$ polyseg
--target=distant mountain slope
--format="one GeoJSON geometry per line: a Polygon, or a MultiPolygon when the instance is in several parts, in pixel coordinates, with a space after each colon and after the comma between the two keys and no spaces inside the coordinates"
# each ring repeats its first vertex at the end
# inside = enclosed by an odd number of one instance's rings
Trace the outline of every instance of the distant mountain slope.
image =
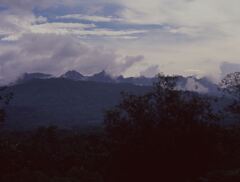
{"type": "Polygon", "coordinates": [[[98,82],[102,82],[113,83],[117,81],[107,73],[105,71],[101,71],[103,72],[97,73],[89,77],[88,78],[87,80],[98,82]]]}
{"type": "Polygon", "coordinates": [[[67,72],[61,76],[59,77],[72,80],[76,81],[85,80],[85,76],[84,76],[78,72],[74,70],[70,71],[67,72]]]}
{"type": "Polygon", "coordinates": [[[130,84],[119,84],[82,81],[75,81],[60,78],[56,79],[36,79],[20,84],[15,85],[10,87],[10,90],[14,93],[14,97],[10,105],[7,110],[8,112],[8,118],[4,128],[26,129],[43,125],[57,125],[61,127],[79,127],[82,125],[93,122],[101,122],[103,118],[103,112],[118,103],[120,98],[120,93],[124,91],[136,94],[143,94],[150,90],[150,87],[142,87],[130,84]]]}
{"type": "MultiPolygon", "coordinates": [[[[85,76],[78,72],[74,70],[70,71],[68,71],[59,77],[59,78],[63,78],[68,80],[79,81],[92,81],[102,83],[125,83],[132,84],[140,86],[152,86],[155,81],[157,80],[156,77],[150,78],[142,76],[138,77],[124,77],[122,76],[114,77],[109,74],[105,71],[100,72],[95,74],[91,76],[85,76]]],[[[198,78],[191,76],[190,77],[176,76],[177,80],[177,84],[176,89],[190,91],[201,93],[208,93],[211,95],[217,95],[221,94],[219,92],[218,85],[213,83],[207,78],[206,77],[198,79],[198,78]]],[[[46,79],[53,78],[53,76],[51,75],[40,73],[26,73],[18,79],[17,84],[26,82],[30,81],[34,79],[46,79]]]]}

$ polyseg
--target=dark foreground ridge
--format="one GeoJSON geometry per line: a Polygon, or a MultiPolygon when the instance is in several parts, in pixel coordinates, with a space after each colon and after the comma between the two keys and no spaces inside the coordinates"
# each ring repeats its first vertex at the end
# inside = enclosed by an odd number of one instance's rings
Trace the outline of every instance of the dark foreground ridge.
{"type": "MultiPolygon", "coordinates": [[[[197,93],[175,90],[176,78],[159,76],[158,80],[151,89],[137,95],[125,93],[116,106],[104,113],[104,123],[99,127],[93,128],[87,131],[58,129],[54,127],[43,127],[30,131],[12,132],[1,130],[0,135],[0,182],[30,182],[34,181],[45,182],[131,182],[135,181],[144,182],[152,181],[177,182],[240,182],[240,145],[239,125],[240,119],[240,109],[239,74],[234,74],[224,79],[221,86],[229,99],[230,95],[232,99],[223,109],[217,110],[211,106],[213,102],[219,102],[223,97],[215,98],[208,95],[201,95],[197,93]],[[227,118],[235,124],[222,125],[221,121],[227,118]]],[[[1,116],[0,122],[4,122],[4,107],[0,112],[1,116]]],[[[1,95],[0,100],[4,103],[7,99],[6,95],[1,95]]],[[[36,85],[30,89],[36,89],[36,85]]],[[[56,82],[62,83],[61,79],[56,82]]],[[[51,79],[47,81],[52,84],[51,79]]],[[[85,82],[84,84],[92,84],[85,82]]]]}
{"type": "Polygon", "coordinates": [[[150,90],[150,87],[142,87],[130,84],[116,84],[99,82],[81,81],[78,82],[71,80],[60,78],[52,78],[50,79],[36,79],[9,87],[9,91],[15,94],[10,104],[7,108],[7,121],[5,124],[5,128],[12,129],[29,129],[41,126],[47,126],[56,125],[61,128],[69,128],[67,129],[83,127],[85,125],[99,124],[103,122],[103,112],[117,104],[121,97],[121,92],[123,91],[135,94],[143,94],[150,90]]]}
{"type": "MultiPolygon", "coordinates": [[[[146,93],[151,89],[157,78],[135,77],[124,78],[122,75],[114,78],[104,71],[95,74],[91,76],[85,76],[76,71],[72,70],[65,73],[59,77],[55,77],[49,74],[39,73],[26,73],[19,78],[16,83],[11,85],[9,89],[14,95],[13,99],[7,109],[7,121],[4,127],[6,129],[16,129],[18,130],[35,128],[41,126],[48,126],[55,125],[61,128],[67,129],[83,127],[84,126],[99,124],[103,122],[103,112],[117,104],[121,96],[121,92],[128,92],[137,95],[146,93]]],[[[188,77],[176,76],[176,88],[180,90],[187,90],[215,96],[219,96],[218,86],[209,81],[207,78],[198,79],[193,77],[188,77]]]]}

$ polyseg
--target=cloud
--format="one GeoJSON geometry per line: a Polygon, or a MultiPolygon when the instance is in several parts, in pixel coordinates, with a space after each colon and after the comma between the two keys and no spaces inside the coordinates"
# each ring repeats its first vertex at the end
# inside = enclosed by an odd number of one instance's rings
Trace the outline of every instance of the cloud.
{"type": "Polygon", "coordinates": [[[140,75],[148,77],[153,77],[157,75],[155,74],[158,74],[160,70],[159,71],[159,66],[157,65],[154,65],[150,66],[146,69],[140,72],[140,75]]]}
{"type": "Polygon", "coordinates": [[[221,78],[224,78],[227,74],[236,72],[240,72],[240,64],[227,62],[223,62],[220,67],[221,73],[221,78]]]}
{"type": "Polygon", "coordinates": [[[0,40],[11,41],[19,39],[22,35],[31,33],[40,34],[50,34],[67,35],[71,35],[79,37],[84,37],[95,36],[113,38],[133,39],[139,37],[136,35],[142,34],[147,32],[147,30],[128,29],[126,30],[115,30],[108,28],[101,28],[97,27],[94,23],[84,23],[78,22],[74,23],[68,22],[48,22],[48,18],[41,16],[37,16],[31,13],[27,12],[23,12],[19,13],[19,11],[15,11],[7,10],[9,11],[0,12],[1,19],[0,20],[0,40]]]}
{"type": "Polygon", "coordinates": [[[203,74],[207,74],[198,69],[186,69],[185,72],[186,73],[189,75],[190,74],[192,76],[196,76],[194,77],[201,76],[206,76],[203,74]]]}
{"type": "Polygon", "coordinates": [[[115,66],[107,67],[109,68],[109,72],[114,76],[118,76],[126,71],[137,63],[138,63],[144,60],[144,56],[140,55],[138,56],[128,56],[122,57],[116,62],[115,66]]]}
{"type": "Polygon", "coordinates": [[[12,9],[25,10],[32,10],[34,8],[48,8],[53,6],[64,5],[70,5],[74,4],[74,0],[41,0],[35,1],[37,0],[0,0],[0,4],[4,5],[12,9]]]}
{"type": "Polygon", "coordinates": [[[116,22],[121,21],[121,19],[112,17],[113,16],[101,16],[91,15],[75,14],[67,14],[69,15],[59,16],[58,15],[57,19],[62,19],[75,20],[73,19],[78,20],[83,20],[93,22],[116,22]]]}
{"type": "Polygon", "coordinates": [[[97,27],[93,24],[89,24],[75,23],[69,23],[53,22],[55,23],[51,23],[37,24],[29,27],[29,33],[49,34],[74,34],[78,35],[79,34],[81,35],[82,31],[83,33],[85,29],[93,28],[97,27]]]}
{"type": "Polygon", "coordinates": [[[0,32],[0,35],[2,35],[2,40],[11,41],[19,39],[19,38],[25,34],[33,33],[38,34],[81,34],[79,35],[84,34],[85,29],[93,28],[96,26],[93,24],[69,23],[60,23],[62,22],[54,23],[48,23],[46,18],[39,16],[41,17],[29,16],[24,16],[10,15],[6,15],[1,21],[0,19],[0,24],[3,27],[0,32]]]}
{"type": "Polygon", "coordinates": [[[198,0],[138,0],[137,2],[132,0],[75,0],[42,0],[38,1],[32,0],[0,0],[0,4],[8,7],[0,11],[0,37],[1,49],[8,47],[6,44],[11,44],[18,52],[17,46],[23,46],[19,43],[28,35],[48,38],[52,36],[63,37],[72,37],[72,39],[82,40],[88,42],[93,47],[96,45],[102,45],[116,49],[124,55],[135,55],[144,54],[144,61],[140,62],[129,74],[136,75],[142,70],[146,70],[146,74],[150,73],[153,68],[148,68],[149,65],[157,65],[161,67],[161,70],[167,74],[182,74],[186,75],[193,74],[201,75],[212,74],[219,74],[219,65],[224,61],[239,60],[240,27],[240,23],[239,19],[240,15],[238,8],[240,4],[239,0],[198,0]]]}
{"type": "Polygon", "coordinates": [[[208,93],[209,91],[209,89],[198,82],[193,78],[188,78],[186,84],[183,89],[189,91],[195,91],[201,93],[208,93]]]}
{"type": "Polygon", "coordinates": [[[44,0],[37,1],[31,0],[0,0],[0,4],[4,4],[16,9],[28,7],[32,8],[35,7],[40,7],[44,8],[51,7],[72,5],[85,7],[84,8],[92,11],[85,11],[87,14],[67,14],[62,16],[58,16],[58,18],[65,19],[74,19],[85,20],[93,22],[106,22],[119,21],[131,24],[156,25],[168,25],[168,29],[166,29],[169,33],[178,34],[185,34],[189,36],[205,36],[209,37],[209,34],[214,35],[218,34],[231,35],[240,29],[238,18],[240,14],[237,8],[240,4],[239,0],[224,1],[226,0],[203,0],[199,1],[195,0],[138,0],[138,2],[126,0],[91,0],[87,2],[82,0],[77,1],[75,0],[50,0],[52,1],[44,0]],[[111,7],[108,7],[109,4],[116,4],[114,5],[122,8],[115,12],[111,11],[111,7]],[[105,10],[111,12],[109,15],[103,16],[105,10]]]}
{"type": "Polygon", "coordinates": [[[125,8],[121,11],[120,16],[128,22],[130,23],[143,24],[169,25],[173,29],[169,29],[170,32],[175,33],[181,33],[189,35],[197,35],[206,36],[210,34],[224,34],[231,35],[234,33],[232,31],[236,32],[236,27],[239,31],[239,19],[240,13],[237,8],[240,4],[239,0],[232,0],[228,1],[222,0],[203,0],[199,1],[195,0],[152,0],[138,0],[138,2],[126,0],[115,0],[115,2],[121,3],[125,8]]]}
{"type": "Polygon", "coordinates": [[[0,41],[1,39],[8,40],[14,40],[19,38],[23,33],[28,32],[29,32],[30,28],[35,25],[42,24],[47,22],[47,18],[46,18],[42,16],[36,16],[31,12],[20,11],[12,10],[7,10],[3,11],[0,11],[0,18],[1,16],[0,23],[0,41]]]}
{"type": "Polygon", "coordinates": [[[122,56],[116,53],[115,51],[107,49],[103,47],[96,46],[92,46],[82,43],[70,36],[64,35],[36,34],[28,34],[13,43],[5,44],[0,44],[0,77],[7,81],[12,81],[21,74],[25,72],[44,72],[58,75],[66,71],[74,69],[79,71],[84,74],[90,74],[98,72],[104,69],[109,73],[120,74],[122,73],[138,62],[143,60],[143,56],[122,56]]]}

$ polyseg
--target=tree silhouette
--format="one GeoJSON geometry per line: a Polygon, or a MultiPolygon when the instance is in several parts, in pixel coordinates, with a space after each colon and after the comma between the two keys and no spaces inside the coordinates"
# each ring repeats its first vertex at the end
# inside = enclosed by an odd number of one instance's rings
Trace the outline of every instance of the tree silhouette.
{"type": "Polygon", "coordinates": [[[120,104],[113,109],[107,112],[105,118],[105,127],[108,137],[110,138],[111,154],[107,168],[106,181],[116,182],[125,181],[167,181],[171,182],[178,181],[186,181],[196,179],[210,169],[215,160],[218,158],[217,151],[217,132],[218,128],[216,122],[218,119],[217,115],[213,114],[208,98],[204,98],[196,94],[188,92],[182,92],[174,90],[176,77],[165,77],[160,74],[152,92],[142,96],[137,96],[128,94],[124,94],[123,98],[120,104]]]}
{"type": "Polygon", "coordinates": [[[4,122],[6,117],[5,106],[8,105],[13,96],[13,93],[9,92],[8,91],[8,87],[0,87],[0,123],[3,123],[4,122]]]}
{"type": "Polygon", "coordinates": [[[237,121],[240,122],[240,72],[234,72],[236,73],[231,73],[226,76],[221,82],[220,85],[227,94],[230,94],[231,98],[232,96],[234,100],[233,103],[229,106],[228,110],[230,110],[233,114],[237,115],[237,121]]]}
{"type": "Polygon", "coordinates": [[[240,100],[240,72],[234,72],[236,73],[231,73],[227,75],[226,76],[221,82],[220,85],[224,90],[224,91],[233,95],[236,99],[240,100]]]}

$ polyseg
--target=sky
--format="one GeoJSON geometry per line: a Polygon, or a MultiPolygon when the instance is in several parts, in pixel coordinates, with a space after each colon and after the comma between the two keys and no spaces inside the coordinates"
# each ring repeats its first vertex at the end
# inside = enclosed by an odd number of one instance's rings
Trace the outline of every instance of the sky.
{"type": "Polygon", "coordinates": [[[87,75],[93,74],[105,70],[112,75],[138,76],[142,75],[150,77],[160,72],[170,75],[188,75],[205,76],[217,80],[230,72],[240,71],[240,0],[234,0],[117,0],[4,0],[0,0],[0,80],[7,82],[12,81],[25,72],[41,72],[59,75],[69,70],[75,70],[87,75]]]}

